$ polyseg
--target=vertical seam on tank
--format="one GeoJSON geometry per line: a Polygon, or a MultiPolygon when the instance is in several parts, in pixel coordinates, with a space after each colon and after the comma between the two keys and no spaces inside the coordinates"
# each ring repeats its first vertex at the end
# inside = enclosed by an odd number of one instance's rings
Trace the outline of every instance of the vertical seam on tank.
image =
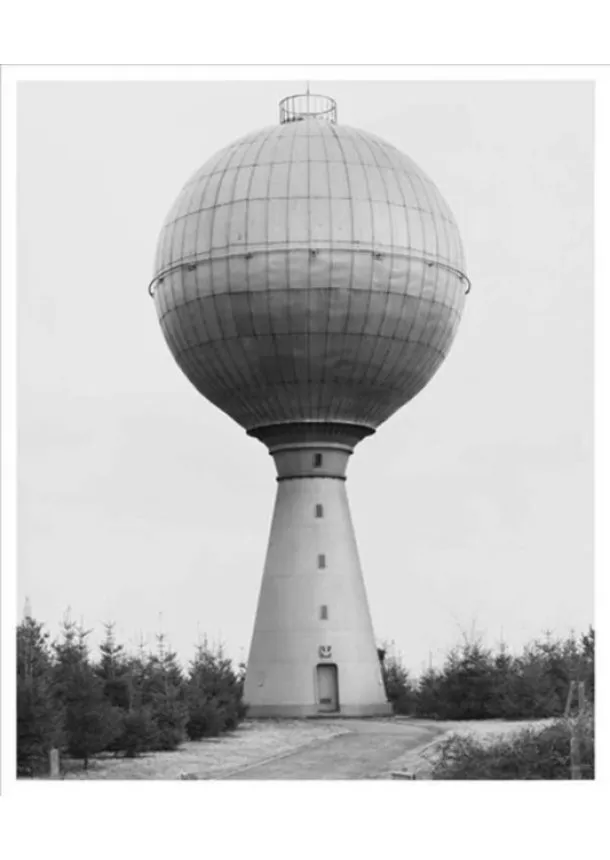
{"type": "Polygon", "coordinates": [[[459,288],[460,283],[459,278],[455,286],[451,273],[438,271],[438,280],[445,279],[445,288],[441,298],[439,298],[439,304],[441,304],[444,310],[443,324],[439,326],[438,331],[430,341],[430,345],[446,355],[445,345],[450,329],[450,322],[454,313],[454,309],[453,302],[455,294],[455,290],[459,288]],[[451,304],[447,299],[451,289],[451,304]]]}
{"type": "MultiPolygon", "coordinates": [[[[447,356],[456,334],[458,325],[461,318],[461,313],[453,306],[448,310],[442,345],[439,345],[439,350],[441,353],[444,360],[447,356]]],[[[457,288],[458,290],[461,286],[461,282],[458,283],[457,288]]]]}
{"type": "MultiPolygon", "coordinates": [[[[417,343],[429,350],[432,344],[425,339],[426,328],[430,319],[433,308],[435,304],[440,304],[436,297],[441,269],[437,266],[433,266],[434,272],[432,287],[432,298],[425,300],[429,303],[423,319],[421,334],[417,343]]],[[[433,210],[433,205],[426,186],[428,182],[418,174],[416,174],[418,180],[422,187],[423,193],[429,208],[428,210],[432,221],[435,247],[433,252],[434,258],[438,260],[439,256],[439,250],[438,235],[433,210]]],[[[425,353],[416,364],[414,364],[412,369],[414,382],[419,381],[425,369],[428,357],[425,353]]],[[[422,231],[425,237],[425,223],[423,217],[420,215],[422,223],[422,231]]],[[[430,269],[429,264],[424,264],[424,276],[426,273],[426,269],[430,269]]],[[[424,240],[424,249],[426,249],[426,243],[424,240]]]]}
{"type": "MultiPolygon", "coordinates": [[[[248,380],[243,374],[232,353],[225,344],[225,348],[219,355],[219,359],[224,371],[229,373],[229,378],[233,384],[231,388],[239,390],[243,383],[247,384],[248,380]],[[239,385],[234,385],[236,380],[239,385]]],[[[222,296],[226,308],[230,309],[233,325],[236,325],[230,299],[230,295],[225,292],[221,294],[216,292],[215,286],[215,261],[211,260],[209,269],[209,273],[213,302],[217,316],[222,337],[226,335],[221,316],[218,312],[219,305],[217,301],[222,296]]],[[[213,237],[216,220],[216,207],[223,181],[237,150],[233,149],[228,156],[220,175],[214,197],[214,204],[211,211],[208,246],[213,253],[213,237]]]]}
{"type": "Polygon", "coordinates": [[[334,253],[333,230],[333,201],[331,181],[329,154],[325,138],[325,130],[324,126],[320,130],[320,137],[325,158],[327,182],[327,195],[329,212],[328,221],[329,226],[328,235],[330,239],[329,256],[329,271],[327,288],[329,305],[329,310],[324,343],[324,360],[322,368],[322,379],[318,391],[318,398],[315,409],[316,416],[323,419],[325,414],[322,405],[324,401],[324,392],[328,384],[327,378],[328,372],[328,355],[330,336],[330,312],[332,304],[333,286],[333,269],[334,253]]]}
{"type": "MultiPolygon", "coordinates": [[[[400,364],[404,357],[405,352],[414,342],[410,339],[416,323],[418,319],[423,296],[425,275],[425,263],[421,263],[422,268],[420,279],[420,286],[419,295],[412,296],[416,304],[411,323],[406,333],[404,338],[396,339],[403,342],[403,348],[398,355],[396,364],[400,364]]],[[[412,179],[410,166],[404,165],[402,172],[409,184],[413,193],[416,203],[418,214],[421,208],[421,202],[414,185],[412,179]]],[[[407,237],[407,251],[413,251],[412,236],[410,232],[407,237]]],[[[382,385],[389,373],[385,373],[377,382],[382,385]]],[[[424,233],[424,226],[420,216],[420,222],[422,230],[422,237],[425,238],[424,233]]],[[[425,241],[422,241],[422,246],[421,253],[423,253],[425,246],[425,241]]],[[[410,220],[407,227],[410,231],[410,220]]],[[[403,404],[408,401],[403,398],[403,404]]]]}
{"type": "MultiPolygon", "coordinates": [[[[422,242],[421,251],[422,257],[425,257],[426,247],[426,233],[425,224],[421,216],[422,202],[413,180],[413,175],[411,171],[407,174],[410,184],[416,199],[418,215],[421,230],[422,242]]],[[[407,336],[409,340],[419,317],[424,294],[426,278],[426,263],[422,263],[422,272],[419,297],[418,298],[417,310],[414,316],[413,323],[407,336]]],[[[418,343],[416,340],[411,343],[418,343]]]]}
{"type": "MultiPolygon", "coordinates": [[[[270,313],[269,318],[269,327],[275,353],[276,366],[281,382],[273,386],[273,396],[266,401],[268,409],[266,414],[270,420],[281,418],[284,412],[282,401],[282,396],[288,397],[288,389],[278,345],[278,338],[283,337],[281,332],[277,333],[272,330],[270,313]],[[280,393],[277,392],[280,387],[280,393]]],[[[267,282],[269,286],[269,263],[270,259],[269,246],[270,200],[271,180],[273,168],[273,154],[271,152],[265,199],[264,215],[265,257],[265,269],[267,282]]],[[[277,149],[279,141],[278,126],[273,130],[276,135],[274,153],[277,149]]],[[[265,145],[272,138],[271,133],[265,140],[265,145]]],[[[287,284],[282,292],[287,293],[287,284]]]]}
{"type": "MultiPolygon", "coordinates": [[[[373,380],[373,385],[380,385],[392,373],[396,365],[396,357],[392,364],[384,369],[393,345],[401,342],[396,336],[399,329],[405,308],[409,298],[410,272],[408,260],[406,266],[406,276],[401,300],[394,329],[388,336],[388,345],[384,358],[383,364],[379,369],[373,380]]],[[[401,180],[404,169],[403,162],[397,157],[391,158],[386,146],[381,144],[375,137],[371,137],[370,141],[383,155],[395,178],[395,182],[402,199],[402,216],[405,220],[407,235],[407,240],[402,250],[408,254],[407,250],[410,233],[409,209],[401,180]]],[[[365,419],[370,420],[371,416],[377,416],[377,420],[384,421],[387,405],[381,408],[375,404],[366,411],[365,419]]]]}
{"type": "MultiPolygon", "coordinates": [[[[292,136],[288,160],[288,164],[286,194],[286,281],[288,288],[288,297],[287,309],[288,329],[291,335],[293,335],[293,320],[291,310],[291,289],[292,285],[290,273],[291,271],[291,261],[293,257],[291,250],[291,204],[292,200],[291,191],[291,182],[294,163],[294,154],[296,143],[296,137],[297,127],[291,128],[292,136]]],[[[300,403],[300,397],[298,393],[299,384],[297,366],[296,355],[294,349],[291,352],[293,367],[293,375],[294,385],[297,390],[297,399],[300,403]]]]}
{"type": "MultiPolygon", "coordinates": [[[[204,334],[208,338],[208,329],[203,312],[201,296],[199,296],[197,273],[195,271],[196,299],[194,309],[202,325],[204,334]]],[[[200,205],[203,200],[206,191],[214,171],[213,166],[204,179],[200,187],[195,184],[189,197],[190,201],[196,197],[198,190],[200,205]]],[[[201,204],[192,214],[195,223],[193,239],[194,250],[192,258],[196,258],[197,246],[197,239],[199,231],[199,223],[201,215],[201,204]]],[[[204,366],[198,357],[196,351],[185,350],[183,354],[184,358],[193,360],[189,363],[195,373],[204,366]]],[[[215,380],[222,388],[226,385],[218,374],[217,369],[220,370],[221,365],[216,360],[216,348],[212,346],[214,357],[213,365],[215,370],[215,380]]],[[[180,269],[180,277],[184,294],[184,287],[185,269],[180,269]]],[[[186,238],[186,225],[181,250],[181,255],[184,260],[184,250],[186,238]]],[[[221,150],[213,164],[217,164],[225,150],[221,150]]]]}
{"type": "MultiPolygon", "coordinates": [[[[185,345],[180,354],[194,376],[203,365],[196,352],[186,348],[188,340],[185,336],[186,329],[182,325],[181,319],[179,325],[182,338],[185,345]]],[[[202,201],[213,174],[213,166],[199,187],[195,184],[188,196],[188,204],[199,194],[199,200],[202,201]]],[[[197,271],[194,276],[195,284],[195,294],[197,299],[194,310],[199,319],[206,337],[209,333],[202,310],[201,299],[199,295],[197,271]]],[[[200,216],[200,206],[192,215],[195,223],[193,239],[194,251],[192,256],[196,258],[197,244],[200,216]]],[[[183,297],[185,293],[185,280],[188,270],[179,269],[179,276],[183,297]]],[[[181,255],[183,259],[187,232],[186,223],[182,238],[181,255]]],[[[225,150],[221,150],[213,161],[213,165],[217,164],[225,150]]]]}
{"type": "MultiPolygon", "coordinates": [[[[374,275],[374,264],[376,249],[376,235],[374,213],[371,189],[367,167],[364,163],[361,149],[357,146],[355,147],[364,176],[367,193],[367,200],[370,214],[371,234],[371,244],[373,251],[371,257],[371,279],[369,284],[368,297],[368,301],[361,330],[359,332],[359,340],[356,352],[355,366],[358,366],[361,362],[360,355],[361,347],[368,337],[365,332],[368,316],[371,310],[374,275]]],[[[368,366],[362,368],[361,374],[355,378],[355,383],[361,385],[365,383],[368,366]]],[[[361,136],[359,130],[353,129],[352,132],[361,140],[361,136]]]]}
{"type": "MultiPolygon", "coordinates": [[[[203,303],[205,296],[199,294],[199,276],[197,267],[195,271],[195,282],[197,286],[197,298],[195,305],[207,340],[199,342],[198,346],[203,348],[207,353],[205,360],[198,361],[196,351],[194,351],[196,369],[201,367],[205,376],[207,375],[203,369],[206,363],[212,369],[214,374],[212,386],[212,390],[220,388],[222,403],[223,392],[229,392],[232,388],[226,380],[226,369],[220,357],[216,340],[209,337],[208,328],[206,324],[203,303]]],[[[205,211],[202,206],[206,191],[212,177],[216,175],[215,171],[211,170],[204,185],[200,199],[200,205],[196,212],[196,218],[194,242],[195,246],[193,257],[196,266],[197,254],[197,238],[199,234],[199,224],[202,212],[205,211]]],[[[222,334],[222,329],[219,316],[213,296],[213,281],[212,284],[212,303],[214,307],[214,313],[218,322],[218,329],[222,334]]],[[[185,259],[183,242],[182,251],[182,258],[185,259]]],[[[210,264],[210,274],[213,268],[210,264]]],[[[186,238],[186,229],[183,234],[186,238]]]]}
{"type": "MultiPolygon", "coordinates": [[[[215,370],[215,375],[213,387],[221,395],[217,399],[222,404],[221,408],[226,410],[227,402],[231,408],[229,412],[235,419],[235,414],[240,417],[235,420],[242,420],[253,411],[251,401],[242,394],[243,388],[236,386],[233,381],[227,380],[227,368],[223,358],[223,353],[226,358],[226,348],[223,352],[223,344],[229,339],[225,336],[220,316],[217,310],[216,295],[214,288],[211,262],[210,269],[210,280],[211,290],[208,298],[211,297],[218,323],[220,338],[198,345],[210,348],[213,358],[212,364],[215,370]],[[239,410],[232,409],[233,405],[237,405],[239,410]]],[[[198,224],[201,213],[205,210],[199,208],[196,235],[199,234],[198,224]]],[[[240,146],[236,145],[231,155],[231,159],[240,146]]],[[[198,303],[202,320],[201,299],[198,303]]],[[[221,183],[219,182],[217,196],[219,192],[221,183]]],[[[251,141],[246,148],[252,145],[251,141]]],[[[214,176],[218,172],[213,172],[214,176]]],[[[213,221],[211,228],[213,231],[213,221]]]]}
{"type": "MultiPolygon", "coordinates": [[[[449,311],[438,345],[442,352],[446,356],[450,343],[452,329],[455,330],[455,326],[451,324],[456,310],[457,300],[457,293],[460,289],[462,282],[460,278],[457,282],[451,280],[450,274],[446,272],[447,284],[447,288],[444,295],[444,300],[449,311]],[[450,289],[449,285],[451,285],[451,303],[447,306],[447,298],[450,289]]],[[[439,192],[439,198],[436,202],[440,209],[445,209],[445,216],[443,219],[443,227],[447,250],[447,260],[450,265],[457,263],[457,267],[460,268],[460,264],[459,255],[454,254],[453,240],[456,230],[448,216],[451,214],[449,209],[443,198],[441,198],[439,192]]]]}
{"type": "MultiPolygon", "coordinates": [[[[232,228],[237,200],[235,193],[237,186],[239,173],[243,168],[243,164],[253,141],[241,147],[242,156],[239,164],[235,164],[235,175],[231,189],[229,215],[227,221],[227,231],[226,242],[227,248],[231,247],[232,228]]],[[[251,293],[249,286],[249,262],[245,253],[244,255],[244,277],[247,287],[241,294],[245,297],[249,318],[252,337],[256,337],[253,311],[250,299],[251,293]]],[[[245,347],[243,343],[243,335],[237,339],[242,352],[245,365],[250,368],[251,382],[253,377],[259,389],[263,387],[264,381],[260,375],[257,368],[249,362],[245,347]]],[[[227,253],[226,266],[226,275],[230,295],[234,297],[235,293],[231,288],[231,259],[227,253]]],[[[250,399],[247,403],[251,413],[258,417],[256,407],[252,408],[250,399]]],[[[247,221],[247,215],[246,206],[244,206],[244,225],[247,221]]]]}
{"type": "MultiPolygon", "coordinates": [[[[257,158],[260,154],[264,145],[271,135],[277,129],[274,125],[264,136],[262,140],[258,136],[250,145],[250,149],[254,148],[253,144],[258,144],[258,148],[253,155],[253,162],[250,166],[250,173],[245,194],[245,215],[244,238],[244,247],[246,258],[246,292],[250,293],[250,269],[248,264],[249,242],[249,227],[250,195],[257,158]]],[[[268,403],[264,397],[262,390],[261,395],[253,409],[251,404],[249,410],[249,417],[255,417],[256,421],[263,421],[267,418],[273,419],[268,403]]],[[[269,307],[269,289],[267,284],[266,289],[263,291],[266,295],[267,300],[268,326],[270,332],[271,326],[269,307]]]]}
{"type": "MultiPolygon", "coordinates": [[[[375,337],[377,342],[373,351],[373,356],[377,349],[384,321],[387,317],[388,307],[388,300],[390,293],[395,266],[395,257],[394,253],[396,249],[393,219],[390,204],[388,184],[383,173],[371,140],[359,131],[358,133],[364,144],[368,147],[376,166],[385,191],[385,202],[387,207],[390,224],[391,263],[387,281],[387,287],[385,293],[385,302],[384,313],[380,321],[376,334],[370,336],[375,337]]],[[[385,347],[382,360],[378,368],[369,380],[370,387],[377,385],[380,374],[391,350],[392,343],[391,339],[385,347]]],[[[370,414],[375,414],[376,409],[369,407],[364,416],[368,419],[370,414]]]]}
{"type": "MultiPolygon", "coordinates": [[[[455,289],[452,290],[451,306],[448,305],[447,300],[452,282],[448,272],[441,273],[440,268],[437,274],[437,285],[443,276],[445,280],[445,289],[442,295],[439,299],[440,304],[445,308],[445,313],[443,324],[439,327],[437,332],[430,342],[431,346],[440,348],[441,353],[449,330],[449,323],[455,297],[455,289]]],[[[441,215],[439,228],[443,231],[444,244],[446,253],[443,255],[449,264],[453,264],[453,258],[447,220],[442,216],[444,215],[439,197],[440,193],[432,189],[434,199],[433,202],[434,206],[441,215]]]]}
{"type": "Polygon", "coordinates": [[[451,276],[448,272],[444,271],[439,268],[437,271],[437,276],[436,285],[439,292],[438,298],[435,300],[435,304],[440,305],[439,310],[442,314],[442,320],[437,326],[432,336],[429,341],[429,346],[444,354],[442,346],[448,329],[448,320],[451,318],[453,307],[447,303],[447,296],[452,283],[451,276]]]}
{"type": "MultiPolygon", "coordinates": [[[[435,302],[433,303],[440,305],[447,311],[442,328],[443,335],[445,339],[443,343],[435,344],[433,340],[428,343],[428,348],[434,352],[434,357],[427,366],[429,375],[426,383],[441,365],[447,353],[447,338],[451,336],[451,331],[456,332],[456,326],[452,324],[456,313],[454,307],[449,307],[443,302],[435,302]],[[448,335],[444,336],[447,331],[448,335]]],[[[421,379],[423,369],[420,362],[414,369],[414,385],[410,387],[410,391],[415,388],[415,382],[421,379]]],[[[450,273],[444,273],[444,276],[448,279],[457,277],[450,273]]],[[[437,275],[440,278],[440,269],[437,275]]],[[[421,385],[415,392],[421,388],[421,385]]]]}
{"type": "MultiPolygon", "coordinates": [[[[404,250],[407,254],[410,246],[410,238],[411,232],[409,214],[409,209],[402,182],[396,182],[402,198],[407,233],[404,250]]],[[[394,340],[398,340],[396,337],[407,301],[410,296],[408,287],[409,288],[412,279],[408,262],[407,264],[407,282],[405,286],[404,294],[399,316],[394,330],[391,335],[394,340]]],[[[401,179],[406,172],[406,167],[403,161],[396,155],[395,162],[392,166],[401,179]]],[[[385,150],[386,157],[390,157],[385,150]]],[[[377,144],[381,149],[381,144],[377,144]]]]}
{"type": "MultiPolygon", "coordinates": [[[[348,331],[352,300],[355,255],[353,251],[356,244],[355,233],[355,211],[353,190],[350,178],[347,157],[341,141],[341,136],[334,125],[331,125],[331,131],[338,145],[342,158],[342,163],[345,173],[349,204],[351,233],[348,245],[351,245],[349,280],[348,295],[345,320],[342,330],[342,340],[338,363],[341,366],[345,360],[349,335],[348,331]]],[[[344,397],[339,397],[335,408],[329,407],[329,420],[344,402],[344,397]]]]}
{"type": "Polygon", "coordinates": [[[313,246],[312,223],[311,180],[311,149],[308,122],[305,122],[306,155],[307,181],[307,242],[309,250],[307,254],[307,290],[306,339],[307,371],[306,392],[301,391],[301,380],[297,385],[299,405],[303,410],[304,403],[301,399],[302,395],[307,397],[310,410],[312,406],[311,399],[312,386],[309,381],[311,377],[311,359],[312,353],[311,326],[313,310],[312,293],[312,256],[313,246]]]}

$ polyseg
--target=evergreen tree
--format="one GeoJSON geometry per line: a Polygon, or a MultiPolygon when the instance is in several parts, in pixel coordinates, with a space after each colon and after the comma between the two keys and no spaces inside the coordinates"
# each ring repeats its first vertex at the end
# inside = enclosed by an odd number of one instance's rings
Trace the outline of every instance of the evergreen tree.
{"type": "Polygon", "coordinates": [[[19,775],[33,775],[47,770],[47,759],[50,749],[61,745],[62,733],[62,713],[53,695],[52,682],[52,660],[48,642],[49,634],[28,613],[17,629],[17,767],[19,775]]]}
{"type": "Polygon", "coordinates": [[[447,707],[443,699],[443,691],[442,687],[443,679],[441,673],[430,666],[421,676],[417,687],[416,696],[415,711],[418,716],[426,717],[434,719],[442,719],[446,718],[447,707]]]}
{"type": "Polygon", "coordinates": [[[160,747],[159,728],[154,718],[150,707],[136,705],[122,715],[121,732],[114,745],[118,750],[123,752],[126,757],[133,758],[140,754],[160,747]]]}
{"type": "Polygon", "coordinates": [[[159,728],[154,718],[150,704],[144,704],[143,688],[147,674],[147,659],[145,655],[144,645],[141,641],[137,655],[133,656],[125,655],[120,664],[121,673],[121,682],[126,682],[128,686],[129,700],[128,709],[122,711],[121,733],[113,743],[111,748],[119,752],[123,752],[126,757],[132,758],[142,753],[160,748],[159,728]]]}
{"type": "Polygon", "coordinates": [[[131,687],[128,662],[125,653],[124,646],[116,643],[113,623],[104,624],[106,636],[100,647],[101,658],[95,672],[102,679],[104,687],[104,693],[110,704],[124,710],[129,710],[131,703],[131,687]]]}
{"type": "Polygon", "coordinates": [[[66,617],[63,623],[61,641],[54,643],[55,656],[54,679],[55,695],[63,707],[66,747],[69,755],[82,759],[86,770],[91,756],[104,750],[120,732],[121,719],[119,710],[111,705],[104,696],[104,685],[89,662],[86,638],[89,633],[66,617]]]}
{"type": "Polygon", "coordinates": [[[205,639],[197,648],[195,657],[189,667],[187,686],[187,699],[189,719],[186,728],[190,740],[197,740],[207,736],[215,736],[223,731],[235,729],[245,715],[246,710],[242,700],[243,690],[243,676],[235,673],[230,660],[226,658],[221,647],[213,650],[205,639]]]}
{"type": "Polygon", "coordinates": [[[519,709],[518,692],[516,681],[516,663],[502,642],[499,652],[494,656],[491,668],[491,692],[488,704],[487,710],[489,718],[504,718],[509,719],[520,715],[519,709]]]}
{"type": "Polygon", "coordinates": [[[436,684],[438,696],[437,708],[438,716],[443,719],[480,719],[487,716],[487,708],[493,690],[490,652],[483,648],[479,640],[471,641],[466,640],[461,646],[452,650],[448,656],[436,684]]]}
{"type": "Polygon", "coordinates": [[[128,657],[123,645],[117,644],[114,634],[114,623],[105,623],[106,636],[100,647],[100,661],[95,671],[104,683],[104,695],[111,705],[120,710],[121,717],[120,732],[108,746],[108,750],[117,753],[123,752],[129,758],[157,747],[158,730],[150,709],[142,705],[141,696],[142,660],[138,657],[128,657]]]}
{"type": "Polygon", "coordinates": [[[157,639],[157,653],[149,655],[143,667],[141,685],[141,704],[148,708],[157,727],[156,749],[173,750],[184,741],[186,724],[188,720],[188,712],[185,700],[185,686],[182,671],[178,663],[176,654],[167,648],[164,634],[158,634],[157,639]]]}

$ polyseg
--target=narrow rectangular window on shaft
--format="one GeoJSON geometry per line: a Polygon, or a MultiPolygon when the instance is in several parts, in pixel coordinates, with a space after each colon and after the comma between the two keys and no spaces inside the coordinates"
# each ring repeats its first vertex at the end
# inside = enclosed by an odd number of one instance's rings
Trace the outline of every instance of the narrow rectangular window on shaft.
{"type": "Polygon", "coordinates": [[[324,554],[319,554],[318,557],[318,569],[322,569],[326,567],[326,559],[324,554]]]}
{"type": "Polygon", "coordinates": [[[327,620],[328,618],[328,607],[325,605],[321,605],[320,608],[320,619],[323,620],[327,620]]]}
{"type": "Polygon", "coordinates": [[[316,518],[322,518],[323,516],[323,506],[320,504],[316,504],[315,509],[315,514],[316,518]]]}
{"type": "Polygon", "coordinates": [[[323,458],[321,453],[316,453],[314,454],[313,463],[314,467],[321,467],[322,465],[323,458]]]}

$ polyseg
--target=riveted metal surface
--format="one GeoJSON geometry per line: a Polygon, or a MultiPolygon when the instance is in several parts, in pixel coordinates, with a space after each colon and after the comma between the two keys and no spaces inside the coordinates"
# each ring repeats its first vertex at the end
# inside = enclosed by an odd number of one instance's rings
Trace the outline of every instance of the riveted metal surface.
{"type": "Polygon", "coordinates": [[[181,369],[202,394],[247,429],[289,422],[342,422],[376,428],[424,387],[441,364],[452,343],[463,308],[466,284],[461,240],[452,214],[431,180],[406,156],[374,135],[314,118],[271,127],[244,137],[214,156],[187,182],[166,220],[158,243],[154,297],[164,336],[181,369]]]}

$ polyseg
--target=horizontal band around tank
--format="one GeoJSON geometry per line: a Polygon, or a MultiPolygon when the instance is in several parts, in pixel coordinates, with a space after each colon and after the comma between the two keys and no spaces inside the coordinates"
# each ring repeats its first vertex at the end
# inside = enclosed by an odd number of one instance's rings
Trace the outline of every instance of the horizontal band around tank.
{"type": "MultiPolygon", "coordinates": [[[[335,335],[350,338],[374,338],[381,341],[392,341],[409,345],[419,345],[439,354],[444,358],[445,353],[429,342],[422,339],[413,340],[404,337],[387,335],[376,332],[368,332],[360,331],[352,332],[342,329],[319,332],[303,330],[304,331],[274,331],[255,335],[258,339],[267,338],[274,339],[296,337],[325,337],[329,335],[335,335]]],[[[221,344],[231,341],[240,341],[245,337],[241,334],[223,336],[205,341],[200,341],[180,348],[180,354],[185,354],[203,347],[212,347],[216,344],[221,344]]],[[[298,382],[316,384],[320,383],[321,379],[309,379],[289,378],[281,380],[287,384],[298,382]]]]}
{"type": "MultiPolygon", "coordinates": [[[[211,290],[203,295],[197,295],[192,298],[184,299],[178,304],[167,306],[165,310],[158,315],[160,324],[170,314],[199,302],[225,298],[236,299],[241,297],[268,296],[272,294],[287,294],[291,295],[312,293],[319,295],[326,293],[331,293],[337,288],[331,285],[319,286],[308,286],[286,286],[255,290],[245,290],[247,289],[216,291],[211,290]]],[[[369,296],[372,294],[376,296],[389,297],[396,296],[402,299],[409,297],[416,300],[424,300],[430,304],[445,308],[456,310],[456,306],[447,301],[441,301],[422,292],[409,292],[408,290],[382,289],[349,285],[349,293],[369,296]]],[[[297,335],[309,332],[293,332],[297,335]]],[[[241,336],[241,335],[232,335],[228,338],[241,336]]],[[[252,314],[254,310],[249,307],[252,314]]]]}
{"type": "Polygon", "coordinates": [[[299,438],[294,441],[289,441],[281,443],[274,447],[273,453],[277,453],[283,451],[290,451],[296,449],[327,450],[329,451],[336,450],[343,451],[350,446],[340,441],[333,441],[314,439],[308,441],[304,441],[299,438]]]}
{"type": "MultiPolygon", "coordinates": [[[[274,170],[280,167],[292,168],[298,164],[317,165],[328,167],[338,165],[345,169],[350,167],[363,168],[367,170],[386,171],[391,174],[395,174],[396,170],[400,170],[404,167],[398,163],[375,164],[370,162],[365,164],[357,157],[335,150],[335,158],[317,157],[310,152],[306,162],[294,160],[284,156],[277,157],[277,152],[272,156],[268,153],[260,156],[246,164],[238,163],[217,167],[215,163],[210,169],[205,163],[199,171],[195,172],[183,186],[180,196],[193,187],[216,177],[224,177],[232,172],[257,170],[269,168],[274,170]]],[[[420,173],[417,178],[423,189],[425,198],[431,197],[439,204],[438,196],[439,192],[435,184],[427,177],[420,173]]],[[[452,212],[447,208],[451,215],[452,223],[456,223],[452,212]]],[[[391,201],[394,205],[402,205],[405,198],[398,203],[391,201]]],[[[309,199],[315,199],[322,195],[316,194],[309,199]]],[[[388,202],[388,198],[382,198],[382,202],[388,202]]],[[[313,135],[314,139],[319,139],[319,135],[313,135]]],[[[371,188],[371,193],[375,193],[375,188],[371,188]]],[[[333,187],[333,197],[335,191],[333,187]]]]}
{"type": "Polygon", "coordinates": [[[346,481],[346,476],[330,474],[321,474],[312,472],[312,473],[294,475],[278,476],[275,481],[279,482],[291,480],[308,479],[315,479],[319,480],[326,479],[346,481]]]}
{"type": "Polygon", "coordinates": [[[375,428],[369,426],[339,422],[313,421],[300,421],[292,422],[285,422],[260,425],[248,429],[247,434],[256,438],[268,445],[309,447],[309,442],[322,447],[326,443],[343,443],[352,447],[364,438],[371,435],[375,432],[375,428]]]}
{"type": "MultiPolygon", "coordinates": [[[[176,216],[171,220],[166,221],[163,228],[167,230],[182,221],[192,218],[199,218],[201,214],[209,212],[217,213],[221,210],[228,209],[242,203],[248,205],[256,203],[281,202],[289,203],[297,201],[335,203],[344,202],[352,204],[356,202],[362,202],[364,198],[355,198],[349,195],[331,194],[312,194],[307,195],[287,194],[275,194],[272,198],[255,196],[237,197],[221,202],[213,202],[176,216]]],[[[423,206],[393,202],[387,198],[376,198],[371,196],[366,198],[365,202],[371,205],[387,206],[393,209],[403,210],[406,214],[410,215],[415,212],[430,216],[435,222],[439,220],[457,229],[457,225],[454,220],[441,212],[423,206]]],[[[272,166],[276,167],[283,162],[274,162],[272,166]]],[[[225,171],[218,171],[218,175],[224,175],[225,171]]],[[[312,159],[309,164],[316,163],[312,159]]],[[[215,176],[214,172],[208,176],[215,176]]],[[[291,165],[290,161],[284,164],[291,165]]],[[[324,164],[327,162],[318,162],[324,164]]]]}
{"type": "Polygon", "coordinates": [[[167,276],[183,269],[194,270],[200,265],[222,262],[235,258],[251,259],[254,255],[286,254],[305,253],[315,257],[320,253],[346,252],[352,254],[367,254],[376,258],[396,257],[422,263],[430,267],[440,268],[453,274],[461,281],[467,284],[466,295],[471,291],[471,281],[463,272],[451,265],[431,258],[423,254],[419,255],[395,249],[383,248],[344,246],[335,247],[327,245],[319,247],[281,247],[250,250],[243,250],[204,257],[195,257],[191,260],[184,260],[163,269],[156,274],[148,285],[148,294],[154,298],[155,288],[167,276]]]}

